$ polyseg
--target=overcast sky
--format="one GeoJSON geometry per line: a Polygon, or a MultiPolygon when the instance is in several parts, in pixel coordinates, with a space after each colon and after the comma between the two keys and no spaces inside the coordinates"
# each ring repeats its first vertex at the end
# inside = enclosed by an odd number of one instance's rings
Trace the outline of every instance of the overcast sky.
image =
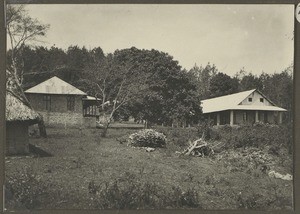
{"type": "Polygon", "coordinates": [[[97,5],[26,5],[30,15],[44,23],[51,25],[42,45],[49,47],[53,45],[65,49],[71,45],[84,46],[89,49],[100,46],[105,53],[110,53],[118,49],[129,48],[133,46],[142,49],[155,49],[166,52],[173,56],[183,68],[190,69],[194,64],[205,65],[209,62],[216,65],[219,70],[232,76],[243,67],[248,71],[258,75],[263,71],[267,73],[280,72],[293,62],[293,50],[294,6],[290,5],[148,5],[107,5],[99,4],[97,5]]]}

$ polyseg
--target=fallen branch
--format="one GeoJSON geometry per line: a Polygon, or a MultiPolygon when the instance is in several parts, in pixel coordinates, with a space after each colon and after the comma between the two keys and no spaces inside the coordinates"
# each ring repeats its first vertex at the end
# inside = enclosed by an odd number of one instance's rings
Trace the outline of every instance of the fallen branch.
{"type": "Polygon", "coordinates": [[[197,146],[194,148],[196,149],[206,146],[207,146],[207,145],[206,141],[204,144],[197,146]]]}
{"type": "Polygon", "coordinates": [[[194,149],[197,145],[198,142],[196,141],[194,141],[194,144],[192,146],[188,148],[186,152],[185,153],[184,151],[185,155],[190,155],[190,154],[194,149]]]}
{"type": "Polygon", "coordinates": [[[204,141],[204,137],[205,137],[204,133],[203,133],[201,138],[196,140],[193,142],[189,141],[189,147],[182,152],[181,155],[186,155],[186,156],[190,155],[197,156],[202,156],[213,153],[213,151],[210,147],[209,149],[207,142],[204,141]],[[205,151],[206,148],[206,153],[205,151]],[[205,153],[207,154],[204,154],[205,153]]]}

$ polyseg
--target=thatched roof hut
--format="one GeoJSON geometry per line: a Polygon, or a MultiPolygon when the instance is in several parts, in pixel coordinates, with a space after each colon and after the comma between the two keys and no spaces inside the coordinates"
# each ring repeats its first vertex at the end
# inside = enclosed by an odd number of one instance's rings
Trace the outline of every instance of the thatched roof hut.
{"type": "Polygon", "coordinates": [[[36,122],[40,115],[28,106],[24,104],[24,102],[20,100],[21,99],[17,97],[10,92],[7,92],[6,95],[6,121],[12,122],[13,121],[21,121],[36,122]]]}
{"type": "Polygon", "coordinates": [[[36,124],[40,116],[40,115],[24,103],[21,99],[16,96],[11,92],[7,91],[6,94],[6,115],[5,113],[6,119],[6,154],[25,154],[29,152],[29,144],[28,129],[29,125],[36,124]]]}

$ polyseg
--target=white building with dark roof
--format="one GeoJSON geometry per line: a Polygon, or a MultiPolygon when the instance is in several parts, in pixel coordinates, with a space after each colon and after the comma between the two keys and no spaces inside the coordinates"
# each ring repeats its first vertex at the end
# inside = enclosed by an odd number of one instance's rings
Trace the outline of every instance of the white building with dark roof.
{"type": "Polygon", "coordinates": [[[288,110],[281,108],[277,106],[269,99],[259,91],[256,89],[252,89],[254,90],[250,90],[228,95],[205,100],[201,101],[202,110],[204,115],[206,115],[209,119],[213,120],[215,125],[223,125],[228,124],[232,125],[251,124],[258,122],[273,124],[278,124],[282,123],[282,113],[288,110]]]}

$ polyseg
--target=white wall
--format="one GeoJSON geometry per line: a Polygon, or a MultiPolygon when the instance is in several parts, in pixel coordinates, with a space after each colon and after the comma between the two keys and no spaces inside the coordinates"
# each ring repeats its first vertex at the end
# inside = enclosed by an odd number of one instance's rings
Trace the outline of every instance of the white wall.
{"type": "Polygon", "coordinates": [[[241,105],[247,105],[264,106],[271,106],[273,105],[260,94],[256,91],[255,92],[249,95],[246,99],[242,101],[241,105]],[[249,103],[248,98],[252,98],[252,102],[250,102],[249,103]],[[264,102],[260,102],[260,98],[263,98],[264,100],[264,102]]]}

